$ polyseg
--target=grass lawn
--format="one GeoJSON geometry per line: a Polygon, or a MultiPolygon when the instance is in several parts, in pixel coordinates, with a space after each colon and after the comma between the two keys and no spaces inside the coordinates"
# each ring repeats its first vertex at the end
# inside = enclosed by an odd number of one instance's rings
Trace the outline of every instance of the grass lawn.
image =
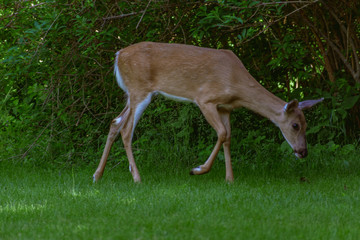
{"type": "Polygon", "coordinates": [[[199,176],[188,176],[188,169],[176,169],[165,172],[158,169],[141,171],[143,184],[133,184],[131,174],[124,169],[116,168],[110,171],[106,169],[103,179],[98,183],[92,184],[92,174],[96,167],[55,170],[23,166],[19,163],[0,162],[1,179],[0,184],[0,239],[360,239],[360,175],[355,173],[347,174],[331,173],[311,174],[301,181],[301,176],[277,173],[257,174],[253,172],[245,172],[235,171],[235,184],[228,184],[224,182],[225,170],[221,167],[216,168],[207,175],[199,176]]]}

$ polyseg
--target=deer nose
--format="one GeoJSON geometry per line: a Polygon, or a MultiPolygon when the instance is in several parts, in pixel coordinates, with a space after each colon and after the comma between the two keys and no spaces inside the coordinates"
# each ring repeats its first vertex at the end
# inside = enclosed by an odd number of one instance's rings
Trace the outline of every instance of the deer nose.
{"type": "Polygon", "coordinates": [[[305,158],[308,154],[307,148],[303,148],[305,149],[301,149],[295,152],[296,156],[300,158],[305,158]]]}

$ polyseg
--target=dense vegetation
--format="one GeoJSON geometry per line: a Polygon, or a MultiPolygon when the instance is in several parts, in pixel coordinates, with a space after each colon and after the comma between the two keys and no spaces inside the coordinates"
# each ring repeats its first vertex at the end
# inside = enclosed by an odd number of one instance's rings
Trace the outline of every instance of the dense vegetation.
{"type": "MultiPolygon", "coordinates": [[[[114,80],[112,67],[115,52],[131,44],[142,41],[175,42],[215,48],[225,48],[234,51],[242,60],[252,75],[269,90],[285,100],[325,97],[325,101],[313,110],[306,113],[309,127],[308,140],[319,167],[333,164],[339,155],[360,154],[357,149],[360,138],[360,106],[359,101],[360,67],[359,57],[360,41],[360,2],[356,0],[265,1],[144,1],[90,0],[74,1],[34,0],[14,1],[0,0],[0,159],[41,164],[45,163],[70,165],[96,163],[101,155],[110,122],[124,107],[124,95],[114,80]],[[321,158],[324,152],[333,157],[329,160],[321,158]]],[[[213,147],[215,135],[195,106],[158,99],[149,106],[135,131],[134,144],[136,158],[143,166],[167,159],[173,159],[194,166],[194,161],[203,162],[213,147]]],[[[237,110],[232,117],[234,161],[243,160],[244,165],[252,167],[268,166],[272,168],[279,160],[289,160],[289,165],[294,163],[280,132],[268,121],[246,110],[237,110]]],[[[113,150],[110,159],[114,159],[121,164],[128,165],[123,148],[113,150]]],[[[350,167],[346,160],[338,161],[339,167],[350,167]]]]}

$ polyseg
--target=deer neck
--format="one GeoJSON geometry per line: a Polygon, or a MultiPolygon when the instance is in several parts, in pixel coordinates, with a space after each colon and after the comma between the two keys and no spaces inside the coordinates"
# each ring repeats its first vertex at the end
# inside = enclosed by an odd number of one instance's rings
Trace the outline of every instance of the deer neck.
{"type": "Polygon", "coordinates": [[[282,100],[261,86],[258,82],[250,84],[251,85],[245,89],[242,86],[238,91],[238,95],[240,91],[240,100],[239,102],[241,107],[244,107],[263,116],[269,119],[277,125],[281,121],[281,117],[283,112],[283,107],[285,106],[286,102],[282,100]]]}

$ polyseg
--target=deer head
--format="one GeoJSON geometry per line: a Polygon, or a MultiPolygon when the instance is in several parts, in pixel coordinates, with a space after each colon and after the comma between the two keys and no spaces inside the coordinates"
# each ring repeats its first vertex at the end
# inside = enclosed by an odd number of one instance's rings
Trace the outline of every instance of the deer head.
{"type": "Polygon", "coordinates": [[[303,110],[310,108],[319,102],[323,101],[323,98],[316,100],[310,100],[299,102],[295,99],[285,104],[283,111],[281,115],[281,119],[279,122],[279,127],[284,137],[294,151],[296,157],[301,158],[305,158],[308,153],[307,149],[306,134],[306,130],[307,124],[304,115],[302,111],[303,110]]]}

